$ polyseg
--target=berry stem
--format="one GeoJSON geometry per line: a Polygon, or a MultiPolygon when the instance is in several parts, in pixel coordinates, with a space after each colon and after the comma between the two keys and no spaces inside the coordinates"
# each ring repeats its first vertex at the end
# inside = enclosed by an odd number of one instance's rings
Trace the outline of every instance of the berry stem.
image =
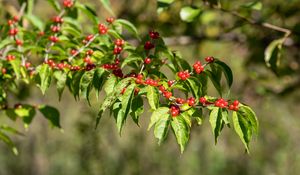
{"type": "Polygon", "coordinates": [[[97,34],[93,35],[93,37],[83,46],[79,49],[78,49],[76,53],[72,55],[68,58],[68,62],[71,62],[73,59],[75,57],[80,53],[93,42],[96,38],[97,37],[99,36],[99,33],[95,33],[97,34]]]}

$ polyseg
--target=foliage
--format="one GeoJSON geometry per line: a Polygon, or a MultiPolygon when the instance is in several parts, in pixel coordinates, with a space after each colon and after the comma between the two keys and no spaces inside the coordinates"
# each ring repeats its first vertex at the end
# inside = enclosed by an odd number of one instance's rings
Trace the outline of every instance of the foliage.
{"type": "MultiPolygon", "coordinates": [[[[120,134],[129,115],[138,126],[140,117],[144,111],[144,103],[146,98],[152,113],[148,129],[154,126],[154,134],[160,144],[167,138],[170,128],[174,134],[182,152],[183,152],[188,142],[191,128],[194,124],[201,124],[205,114],[209,113],[209,119],[216,142],[218,137],[225,125],[229,127],[233,125],[235,131],[245,146],[247,152],[249,152],[249,144],[253,133],[258,134],[258,122],[255,114],[250,107],[235,100],[222,98],[232,84],[233,78],[231,69],[220,59],[206,56],[205,61],[200,60],[191,66],[179,53],[170,49],[157,31],[151,30],[147,36],[141,37],[133,23],[124,19],[107,18],[105,23],[100,23],[96,12],[88,6],[79,2],[65,0],[62,5],[56,1],[49,2],[60,12],[49,21],[44,22],[34,15],[30,6],[22,6],[19,15],[10,18],[6,24],[1,24],[0,43],[1,58],[0,63],[0,103],[1,111],[5,112],[8,117],[13,120],[22,119],[26,128],[30,125],[37,111],[41,112],[53,127],[61,127],[59,120],[60,116],[58,110],[51,106],[45,105],[17,104],[11,105],[9,95],[15,95],[16,90],[23,84],[34,84],[39,87],[42,93],[46,93],[51,84],[55,84],[60,100],[63,92],[66,88],[71,92],[76,100],[85,99],[90,103],[90,95],[94,91],[97,97],[103,88],[106,94],[99,108],[99,114],[96,119],[96,128],[99,123],[104,112],[109,110],[111,115],[115,118],[117,127],[120,134]],[[78,19],[81,14],[86,15],[94,27],[92,31],[86,31],[81,27],[78,19]],[[208,78],[212,83],[220,97],[211,97],[207,95],[208,78]],[[126,41],[124,36],[126,32],[139,41],[140,45],[135,45],[126,41]],[[161,69],[166,67],[176,76],[175,80],[170,80],[161,69]],[[223,78],[228,85],[223,86],[223,78]]],[[[180,14],[183,20],[190,22],[199,14],[200,10],[185,7],[180,14]]],[[[3,127],[0,138],[17,154],[16,149],[10,138],[5,133],[9,127],[3,127]]],[[[109,1],[102,1],[107,9],[109,9],[109,1]]],[[[172,1],[159,1],[163,3],[172,3],[172,1]]]]}

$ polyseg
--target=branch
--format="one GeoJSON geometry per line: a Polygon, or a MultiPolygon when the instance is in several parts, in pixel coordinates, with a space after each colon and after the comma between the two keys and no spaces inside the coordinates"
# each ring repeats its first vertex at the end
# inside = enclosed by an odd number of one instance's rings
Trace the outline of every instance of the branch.
{"type": "Polygon", "coordinates": [[[250,18],[243,16],[237,12],[236,11],[232,11],[225,9],[221,7],[213,7],[213,8],[221,11],[232,15],[233,16],[237,17],[243,20],[248,23],[261,27],[274,30],[280,32],[285,33],[284,38],[285,41],[289,35],[290,36],[292,33],[293,32],[289,29],[274,25],[266,22],[262,22],[262,23],[256,21],[250,18]]]}

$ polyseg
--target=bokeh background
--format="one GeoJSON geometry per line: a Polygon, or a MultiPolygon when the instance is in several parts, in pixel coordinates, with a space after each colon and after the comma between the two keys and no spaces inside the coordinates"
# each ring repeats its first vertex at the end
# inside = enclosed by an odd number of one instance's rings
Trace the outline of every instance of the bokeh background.
{"type": "MultiPolygon", "coordinates": [[[[185,152],[181,155],[173,135],[171,133],[164,144],[158,146],[151,131],[146,130],[149,121],[150,113],[145,113],[141,118],[140,127],[136,126],[132,121],[128,120],[121,137],[118,133],[112,117],[106,116],[102,118],[99,128],[94,131],[95,119],[100,101],[92,100],[92,108],[84,101],[77,102],[66,90],[60,103],[53,87],[49,91],[46,96],[42,96],[37,87],[25,87],[21,89],[18,97],[11,97],[18,101],[24,101],[32,103],[48,103],[60,109],[62,130],[52,129],[41,116],[37,116],[27,131],[19,122],[15,123],[8,120],[0,112],[0,122],[7,123],[24,131],[25,137],[12,137],[19,149],[19,156],[14,156],[5,144],[0,143],[0,175],[124,175],[137,175],[141,174],[162,175],[193,175],[197,174],[210,175],[258,175],[280,175],[299,174],[300,170],[300,68],[300,0],[262,0],[262,10],[244,11],[240,9],[240,5],[249,2],[245,0],[233,1],[223,0],[222,3],[226,9],[234,9],[250,18],[264,21],[291,29],[293,33],[284,44],[282,58],[281,72],[278,76],[264,64],[264,50],[271,41],[283,37],[282,33],[248,24],[229,14],[203,6],[200,17],[193,22],[187,23],[180,20],[179,13],[181,7],[187,5],[200,5],[200,1],[177,1],[164,11],[158,14],[156,0],[111,0],[111,6],[117,17],[127,19],[136,25],[140,33],[145,35],[149,29],[155,29],[166,38],[167,43],[175,50],[179,50],[185,58],[191,63],[206,56],[214,56],[222,59],[232,68],[234,75],[234,84],[231,90],[231,96],[249,104],[256,111],[260,124],[260,134],[251,141],[251,155],[245,154],[243,146],[238,137],[231,129],[225,128],[216,146],[207,118],[202,126],[193,127],[190,140],[185,152]]],[[[35,0],[35,13],[43,19],[48,19],[56,13],[45,0],[35,0]]],[[[0,0],[1,23],[5,22],[6,14],[14,14],[19,7],[15,0],[0,0]]],[[[102,6],[100,0],[78,0],[97,10],[98,16],[103,20],[110,15],[102,6]]],[[[80,20],[89,25],[84,16],[80,20]]],[[[211,89],[211,96],[216,93],[211,89]]]]}

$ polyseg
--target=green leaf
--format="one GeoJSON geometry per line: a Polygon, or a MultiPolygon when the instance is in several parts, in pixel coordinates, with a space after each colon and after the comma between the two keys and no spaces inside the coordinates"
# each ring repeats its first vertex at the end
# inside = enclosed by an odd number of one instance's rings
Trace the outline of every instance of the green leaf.
{"type": "Polygon", "coordinates": [[[238,135],[243,143],[247,152],[248,154],[249,152],[249,143],[251,139],[252,136],[252,132],[250,124],[244,117],[245,116],[241,115],[242,114],[235,111],[234,110],[232,117],[234,127],[235,131],[238,135]]]}
{"type": "Polygon", "coordinates": [[[211,107],[212,110],[210,112],[209,121],[211,125],[213,133],[215,137],[215,143],[216,145],[217,141],[218,136],[219,136],[224,124],[224,121],[222,119],[222,109],[217,107],[211,107]]]}
{"type": "Polygon", "coordinates": [[[131,54],[127,57],[126,58],[122,63],[121,68],[122,68],[127,65],[134,62],[139,63],[137,62],[142,62],[143,60],[143,59],[140,55],[136,54],[131,54]]]}
{"type": "Polygon", "coordinates": [[[158,141],[159,146],[165,139],[167,135],[169,129],[170,121],[170,114],[165,114],[161,116],[160,116],[159,120],[155,123],[154,131],[154,135],[158,140],[158,141]]]}
{"type": "Polygon", "coordinates": [[[255,134],[257,135],[258,133],[259,124],[255,113],[249,106],[243,105],[239,107],[238,113],[242,113],[240,114],[242,115],[249,120],[250,123],[255,134]]]}
{"type": "Polygon", "coordinates": [[[12,151],[15,155],[18,155],[18,151],[15,145],[9,137],[4,133],[0,131],[0,139],[8,145],[6,146],[9,146],[12,151]]]}
{"type": "Polygon", "coordinates": [[[132,84],[127,87],[125,93],[121,96],[123,97],[122,100],[121,105],[122,103],[122,110],[123,114],[121,118],[117,118],[117,125],[119,133],[120,134],[121,134],[122,128],[126,120],[128,113],[130,112],[132,100],[134,95],[135,84],[132,84]]]}
{"type": "Polygon", "coordinates": [[[77,3],[76,1],[75,6],[85,14],[86,14],[86,16],[96,24],[98,23],[99,19],[98,19],[96,11],[95,11],[90,7],[86,5],[82,4],[78,2],[77,3]]]}
{"type": "Polygon", "coordinates": [[[221,111],[222,119],[225,124],[229,126],[230,122],[229,120],[228,113],[227,109],[222,109],[221,111]]]}
{"type": "Polygon", "coordinates": [[[186,85],[189,87],[190,91],[191,93],[192,91],[192,95],[198,99],[199,98],[200,98],[202,93],[201,90],[202,85],[200,83],[196,78],[191,77],[185,81],[186,85]]]}
{"type": "Polygon", "coordinates": [[[249,2],[247,3],[242,5],[241,7],[242,7],[254,10],[259,10],[257,11],[261,10],[263,5],[262,2],[258,1],[252,1],[254,2],[249,2]]]}
{"type": "Polygon", "coordinates": [[[86,98],[89,104],[90,104],[89,99],[89,95],[92,87],[92,83],[94,75],[94,70],[90,70],[92,71],[86,71],[83,75],[80,80],[80,92],[82,96],[86,98]]]}
{"type": "Polygon", "coordinates": [[[105,69],[101,68],[96,68],[95,73],[94,71],[93,84],[96,90],[97,95],[97,99],[98,98],[100,90],[101,90],[103,86],[106,79],[106,77],[108,73],[105,69]]]}
{"type": "Polygon", "coordinates": [[[45,91],[49,88],[51,81],[51,77],[52,71],[48,64],[43,64],[39,66],[36,68],[37,74],[38,72],[39,82],[39,87],[44,95],[45,93],[45,91]]]}
{"type": "Polygon", "coordinates": [[[21,70],[20,72],[21,61],[19,59],[15,59],[11,61],[8,62],[11,64],[11,65],[13,69],[17,79],[20,79],[21,77],[21,70]]]}
{"type": "Polygon", "coordinates": [[[172,129],[176,137],[176,139],[180,147],[181,152],[182,154],[187,144],[189,139],[190,129],[190,128],[186,122],[186,121],[180,114],[179,116],[172,118],[171,123],[172,129]]]}
{"type": "Polygon", "coordinates": [[[219,79],[216,74],[213,73],[209,70],[205,70],[204,72],[207,76],[208,74],[208,76],[216,89],[218,92],[221,97],[222,95],[222,91],[220,81],[217,80],[219,79]]]}
{"type": "Polygon", "coordinates": [[[106,95],[108,95],[114,91],[114,87],[116,86],[117,81],[117,77],[111,74],[110,76],[104,85],[104,89],[106,93],[106,95]]]}
{"type": "Polygon", "coordinates": [[[55,108],[47,105],[40,105],[38,108],[39,110],[44,116],[52,125],[52,126],[56,127],[61,128],[60,123],[60,115],[59,111],[55,108]]]}
{"type": "Polygon", "coordinates": [[[96,127],[95,125],[96,129],[99,123],[103,112],[109,107],[115,103],[115,102],[121,94],[122,89],[128,86],[128,84],[134,79],[131,77],[130,77],[122,79],[113,89],[113,92],[109,93],[105,98],[103,102],[100,107],[99,111],[98,116],[96,119],[96,127]]]}
{"type": "Polygon", "coordinates": [[[264,51],[266,65],[272,69],[272,70],[276,72],[277,68],[280,64],[280,61],[282,46],[285,39],[283,38],[280,39],[278,39],[271,42],[265,50],[265,53],[264,51]]]}
{"type": "Polygon", "coordinates": [[[131,111],[130,116],[131,114],[132,118],[137,125],[139,125],[139,117],[144,111],[143,100],[141,96],[139,95],[132,100],[131,111]]]}
{"type": "Polygon", "coordinates": [[[160,107],[158,108],[152,113],[149,125],[148,126],[148,130],[150,130],[150,129],[161,117],[162,116],[169,113],[170,109],[167,107],[160,107]]]}
{"type": "Polygon", "coordinates": [[[115,16],[115,15],[111,7],[111,5],[110,0],[100,0],[100,1],[104,7],[111,15],[115,16]]]}
{"type": "Polygon", "coordinates": [[[231,87],[231,86],[233,82],[233,75],[231,70],[230,67],[223,62],[219,60],[216,60],[213,62],[220,66],[227,81],[228,86],[231,87]]]}
{"type": "Polygon", "coordinates": [[[41,31],[44,31],[44,25],[42,20],[36,16],[31,14],[27,14],[23,16],[33,25],[33,26],[37,28],[41,31]]]}
{"type": "Polygon", "coordinates": [[[156,0],[159,2],[169,4],[173,3],[175,0],[156,0]]]}
{"type": "Polygon", "coordinates": [[[1,40],[0,45],[0,49],[1,49],[7,45],[12,43],[12,40],[9,38],[5,38],[7,39],[1,40]]]}
{"type": "Polygon", "coordinates": [[[59,102],[61,99],[61,97],[63,92],[66,85],[67,75],[67,73],[63,71],[55,71],[54,74],[55,79],[57,80],[56,85],[59,98],[59,102]]]}
{"type": "Polygon", "coordinates": [[[59,2],[56,0],[46,0],[58,11],[62,10],[61,9],[59,2]]]}
{"type": "Polygon", "coordinates": [[[82,77],[85,72],[86,71],[81,70],[79,71],[75,71],[77,72],[73,73],[71,84],[71,90],[73,91],[71,91],[73,95],[76,100],[79,98],[80,90],[80,81],[82,77]]]}
{"type": "Polygon", "coordinates": [[[140,40],[140,36],[139,38],[138,33],[136,27],[130,22],[124,19],[119,19],[115,20],[114,24],[120,24],[124,27],[130,32],[138,39],[140,40]]]}
{"type": "Polygon", "coordinates": [[[194,8],[190,6],[186,6],[186,7],[181,8],[180,13],[180,17],[183,21],[187,22],[191,22],[200,14],[201,10],[197,8],[194,8]]]}
{"type": "Polygon", "coordinates": [[[157,108],[159,104],[159,93],[157,89],[158,88],[156,88],[152,86],[148,86],[147,89],[147,97],[149,104],[152,110],[153,109],[157,109],[157,108]]]}
{"type": "Polygon", "coordinates": [[[21,132],[17,130],[16,129],[6,125],[1,125],[0,128],[0,130],[2,130],[9,133],[21,136],[23,136],[25,135],[21,132]]]}
{"type": "Polygon", "coordinates": [[[22,107],[20,108],[15,109],[14,111],[17,116],[22,118],[23,122],[25,123],[25,127],[29,127],[28,126],[32,121],[36,113],[35,108],[33,106],[27,105],[22,105],[22,107]]]}

